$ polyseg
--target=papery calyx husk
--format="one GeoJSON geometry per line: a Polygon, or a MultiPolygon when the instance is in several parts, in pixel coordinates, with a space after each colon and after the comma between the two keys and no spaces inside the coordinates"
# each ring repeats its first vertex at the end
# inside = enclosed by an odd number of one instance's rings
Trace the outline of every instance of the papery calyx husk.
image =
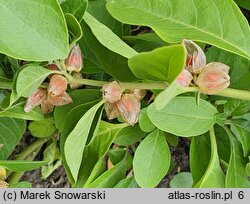
{"type": "Polygon", "coordinates": [[[106,112],[108,119],[110,120],[114,119],[119,116],[119,111],[117,105],[117,103],[111,103],[107,101],[104,103],[104,108],[106,112]]]}
{"type": "Polygon", "coordinates": [[[104,84],[102,88],[102,92],[103,98],[104,100],[110,102],[110,103],[114,103],[120,100],[122,95],[122,90],[120,86],[117,81],[114,81],[108,84],[104,84]]]}
{"type": "Polygon", "coordinates": [[[193,78],[193,77],[189,71],[185,69],[183,69],[183,70],[176,79],[175,82],[179,85],[184,87],[188,87],[191,82],[193,78]]]}
{"type": "Polygon", "coordinates": [[[47,99],[48,102],[54,106],[62,106],[73,102],[73,101],[70,95],[66,92],[63,93],[63,94],[56,96],[51,96],[49,95],[47,99]]]}
{"type": "Polygon", "coordinates": [[[51,77],[50,82],[47,88],[47,91],[49,95],[53,96],[57,96],[62,94],[66,91],[68,82],[66,78],[65,77],[61,75],[56,74],[51,77]]]}
{"type": "Polygon", "coordinates": [[[41,104],[46,98],[47,94],[46,95],[46,90],[42,89],[43,88],[38,88],[32,95],[28,97],[26,103],[24,107],[24,111],[27,112],[33,111],[32,110],[33,108],[41,104]]]}
{"type": "Polygon", "coordinates": [[[81,50],[79,46],[80,45],[77,45],[73,46],[68,56],[69,57],[65,59],[65,64],[67,71],[71,71],[80,72],[83,67],[83,59],[81,50]]]}
{"type": "Polygon", "coordinates": [[[228,66],[222,63],[217,62],[213,62],[206,65],[198,77],[196,83],[200,88],[201,91],[206,94],[212,95],[217,93],[227,88],[230,84],[229,68],[228,66]]]}
{"type": "Polygon", "coordinates": [[[142,89],[135,89],[131,92],[140,100],[144,98],[147,92],[146,90],[142,89]]]}
{"type": "Polygon", "coordinates": [[[41,110],[43,114],[48,114],[52,112],[54,108],[54,104],[53,106],[47,99],[43,101],[41,105],[41,110]]]}
{"type": "Polygon", "coordinates": [[[140,105],[141,107],[140,101],[135,95],[131,93],[126,93],[128,94],[124,94],[121,99],[117,102],[117,106],[120,114],[122,117],[128,124],[133,125],[137,123],[138,121],[140,110],[140,105]]]}
{"type": "Polygon", "coordinates": [[[186,68],[191,74],[195,73],[194,74],[200,73],[203,68],[206,64],[206,57],[204,52],[203,51],[197,44],[190,40],[183,40],[183,44],[186,49],[187,53],[186,64],[186,68]]]}

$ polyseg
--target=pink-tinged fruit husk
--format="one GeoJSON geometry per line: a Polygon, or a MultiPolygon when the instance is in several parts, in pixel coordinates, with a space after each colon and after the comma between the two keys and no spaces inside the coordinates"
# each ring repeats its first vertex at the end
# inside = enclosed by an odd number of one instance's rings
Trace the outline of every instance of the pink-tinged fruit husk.
{"type": "MultiPolygon", "coordinates": [[[[72,76],[75,78],[82,79],[83,77],[82,73],[78,72],[73,72],[72,76]]],[[[76,89],[82,86],[82,84],[75,83],[71,83],[69,84],[71,88],[72,89],[76,89]]]]}
{"type": "Polygon", "coordinates": [[[52,112],[54,108],[54,107],[55,106],[50,103],[49,102],[46,98],[46,101],[45,99],[41,105],[41,110],[43,114],[48,114],[52,112]]]}
{"type": "Polygon", "coordinates": [[[70,95],[66,92],[64,92],[64,93],[58,96],[48,96],[47,100],[48,100],[49,103],[55,106],[62,106],[73,102],[73,101],[70,95]]]}
{"type": "Polygon", "coordinates": [[[191,82],[193,78],[193,77],[189,71],[185,69],[181,72],[181,74],[176,78],[175,82],[179,85],[184,87],[188,87],[191,82]]]}
{"type": "Polygon", "coordinates": [[[44,89],[40,88],[38,88],[32,95],[28,97],[26,103],[24,107],[24,111],[27,112],[33,111],[32,110],[33,108],[41,104],[46,98],[46,91],[44,89]]]}
{"type": "Polygon", "coordinates": [[[133,125],[137,123],[138,121],[140,110],[140,105],[141,107],[140,101],[137,97],[130,93],[131,94],[124,94],[121,99],[117,102],[117,106],[120,113],[120,114],[127,123],[133,126],[133,125]]]}
{"type": "Polygon", "coordinates": [[[69,54],[67,59],[65,59],[65,65],[67,70],[70,71],[80,72],[83,66],[83,59],[80,47],[78,46],[80,45],[75,45],[71,50],[69,54]]]}
{"type": "Polygon", "coordinates": [[[186,64],[186,68],[190,73],[195,74],[200,73],[203,68],[206,64],[206,58],[205,54],[201,48],[195,43],[192,41],[188,40],[184,40],[183,43],[184,47],[185,46],[187,53],[186,64]]]}
{"type": "Polygon", "coordinates": [[[134,89],[133,92],[134,96],[135,96],[140,100],[142,100],[145,96],[147,92],[146,90],[140,89],[134,89]]]}
{"type": "Polygon", "coordinates": [[[114,103],[120,100],[122,95],[122,90],[119,84],[115,81],[112,82],[108,84],[104,84],[102,88],[102,91],[103,99],[111,103],[114,103]]]}
{"type": "Polygon", "coordinates": [[[210,63],[206,66],[204,68],[198,77],[196,82],[197,84],[200,88],[203,93],[211,95],[215,94],[227,88],[230,84],[229,68],[227,65],[217,62],[212,62],[214,63],[210,63]]]}
{"type": "Polygon", "coordinates": [[[117,103],[111,103],[107,101],[104,103],[104,108],[106,112],[108,119],[110,120],[114,119],[119,116],[119,111],[117,105],[117,103]]]}
{"type": "Polygon", "coordinates": [[[48,94],[52,96],[57,96],[62,94],[66,91],[68,82],[66,78],[65,77],[61,75],[56,74],[51,77],[50,82],[47,88],[48,94]]]}

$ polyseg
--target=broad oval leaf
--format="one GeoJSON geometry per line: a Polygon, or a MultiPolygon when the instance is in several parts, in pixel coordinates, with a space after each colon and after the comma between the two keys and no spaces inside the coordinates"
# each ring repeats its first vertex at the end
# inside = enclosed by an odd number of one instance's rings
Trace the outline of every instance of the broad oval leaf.
{"type": "Polygon", "coordinates": [[[83,153],[89,134],[93,120],[97,111],[104,102],[105,101],[101,101],[98,103],[86,112],[78,122],[73,130],[69,135],[66,140],[64,149],[65,153],[65,157],[73,177],[76,182],[78,175],[78,174],[83,156],[83,153]]]}
{"type": "Polygon", "coordinates": [[[129,59],[129,66],[131,70],[138,78],[150,80],[157,80],[166,81],[170,83],[174,81],[181,72],[185,66],[186,54],[184,47],[181,45],[173,45],[171,46],[166,46],[152,50],[154,51],[140,53],[129,59]]]}
{"type": "Polygon", "coordinates": [[[57,73],[57,71],[52,71],[48,69],[46,69],[40,66],[28,65],[22,70],[20,72],[17,78],[16,85],[16,91],[18,96],[21,97],[27,97],[31,95],[50,74],[57,73]]]}
{"type": "Polygon", "coordinates": [[[164,40],[171,43],[179,42],[184,39],[188,39],[207,43],[250,59],[250,32],[248,23],[235,3],[231,0],[158,0],[153,2],[150,0],[113,0],[107,2],[107,9],[113,16],[122,22],[128,24],[149,26],[164,40]]]}
{"type": "Polygon", "coordinates": [[[167,173],[170,166],[170,151],[167,143],[164,136],[163,132],[157,129],[151,133],[141,142],[136,151],[135,154],[133,163],[135,179],[138,184],[142,187],[147,188],[151,188],[156,186],[162,179],[167,173]]]}
{"type": "Polygon", "coordinates": [[[197,105],[195,97],[188,97],[180,96],[182,97],[177,97],[173,99],[161,110],[157,110],[154,103],[149,106],[147,110],[148,115],[153,124],[158,128],[162,130],[176,135],[185,137],[196,136],[200,135],[208,131],[215,123],[214,117],[217,112],[216,108],[208,102],[200,98],[199,106],[197,105]]]}
{"type": "Polygon", "coordinates": [[[192,188],[193,183],[192,174],[189,172],[181,172],[177,174],[171,179],[170,183],[170,187],[173,188],[192,188]]]}
{"type": "Polygon", "coordinates": [[[47,161],[34,161],[18,160],[0,160],[0,166],[2,166],[9,170],[14,171],[28,171],[40,168],[41,167],[47,163],[47,161]]]}
{"type": "Polygon", "coordinates": [[[26,124],[24,120],[1,117],[0,120],[0,144],[2,144],[5,146],[1,147],[0,154],[0,159],[3,160],[8,158],[8,157],[13,151],[15,147],[19,142],[23,135],[26,129],[26,124]]]}
{"type": "Polygon", "coordinates": [[[32,61],[43,61],[66,58],[68,53],[68,35],[65,20],[62,12],[57,0],[45,0],[41,1],[33,0],[26,1],[22,0],[0,0],[0,25],[1,29],[0,38],[0,52],[10,56],[14,58],[32,61]]]}
{"type": "Polygon", "coordinates": [[[24,111],[24,102],[21,102],[6,108],[0,111],[0,117],[7,117],[19,119],[29,120],[36,121],[43,120],[44,118],[44,116],[42,112],[41,111],[40,107],[35,107],[32,111],[28,112],[28,113],[24,111]]]}

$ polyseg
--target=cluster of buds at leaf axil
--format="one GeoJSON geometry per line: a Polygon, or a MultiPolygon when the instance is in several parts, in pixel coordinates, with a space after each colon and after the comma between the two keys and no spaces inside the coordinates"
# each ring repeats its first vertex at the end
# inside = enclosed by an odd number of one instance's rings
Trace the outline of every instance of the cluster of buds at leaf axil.
{"type": "MultiPolygon", "coordinates": [[[[62,106],[68,104],[72,102],[70,95],[66,91],[68,84],[68,80],[64,76],[57,74],[53,74],[49,76],[50,81],[47,87],[47,89],[39,88],[30,96],[28,98],[24,110],[25,112],[29,112],[35,107],[41,105],[42,112],[45,114],[51,113],[55,106],[62,106]]],[[[68,71],[75,78],[84,78],[80,72],[83,67],[83,59],[81,51],[79,45],[74,45],[70,51],[69,55],[64,61],[62,68],[60,64],[52,64],[48,66],[48,69],[53,70],[61,70],[68,71]]],[[[73,83],[69,83],[71,89],[75,89],[81,86],[81,84],[73,83]]]]}
{"type": "Polygon", "coordinates": [[[105,101],[104,107],[106,111],[107,115],[110,120],[120,116],[129,124],[132,125],[136,124],[138,121],[140,110],[141,105],[140,100],[145,96],[146,92],[147,91],[137,89],[131,90],[124,92],[120,86],[116,81],[114,81],[109,84],[105,84],[102,89],[103,97],[105,101]]]}
{"type": "Polygon", "coordinates": [[[205,54],[201,48],[197,44],[192,41],[184,40],[183,44],[185,47],[187,52],[186,65],[181,74],[177,78],[175,82],[181,86],[188,87],[194,80],[194,84],[198,85],[201,91],[205,94],[216,94],[221,91],[225,89],[230,85],[229,68],[227,65],[217,62],[213,62],[206,65],[206,58],[205,54]]]}
{"type": "Polygon", "coordinates": [[[53,111],[54,106],[60,106],[68,104],[72,102],[72,100],[70,96],[66,91],[68,82],[66,78],[60,75],[56,74],[50,78],[49,86],[48,84],[47,90],[42,88],[38,88],[31,96],[29,96],[27,100],[24,108],[25,112],[29,112],[35,107],[41,105],[42,113],[47,114],[53,111]]]}

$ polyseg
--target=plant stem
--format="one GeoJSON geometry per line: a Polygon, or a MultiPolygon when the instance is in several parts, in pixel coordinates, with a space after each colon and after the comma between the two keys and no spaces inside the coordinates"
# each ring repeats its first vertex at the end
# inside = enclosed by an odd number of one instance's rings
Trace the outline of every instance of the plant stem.
{"type": "MultiPolygon", "coordinates": [[[[37,140],[33,143],[16,157],[15,160],[27,160],[32,161],[36,156],[45,142],[47,142],[47,140],[46,138],[42,138],[37,140]]],[[[23,176],[24,172],[22,171],[20,172],[16,172],[12,173],[12,174],[9,179],[9,184],[13,184],[18,183],[22,176],[23,176]]],[[[9,174],[11,173],[10,171],[9,174]]]]}
{"type": "MultiPolygon", "coordinates": [[[[153,89],[158,90],[165,89],[168,87],[168,83],[164,82],[140,82],[133,83],[125,82],[120,82],[119,85],[124,89],[153,89]]],[[[221,91],[216,94],[215,95],[245,100],[250,100],[250,91],[228,88],[222,91],[221,91]]],[[[88,79],[82,79],[76,78],[72,76],[67,73],[64,73],[65,75],[68,79],[70,83],[76,83],[85,85],[101,87],[105,84],[109,83],[110,82],[104,81],[100,81],[88,79]]],[[[200,91],[199,87],[182,87],[183,91],[186,92],[198,92],[200,91]]]]}

